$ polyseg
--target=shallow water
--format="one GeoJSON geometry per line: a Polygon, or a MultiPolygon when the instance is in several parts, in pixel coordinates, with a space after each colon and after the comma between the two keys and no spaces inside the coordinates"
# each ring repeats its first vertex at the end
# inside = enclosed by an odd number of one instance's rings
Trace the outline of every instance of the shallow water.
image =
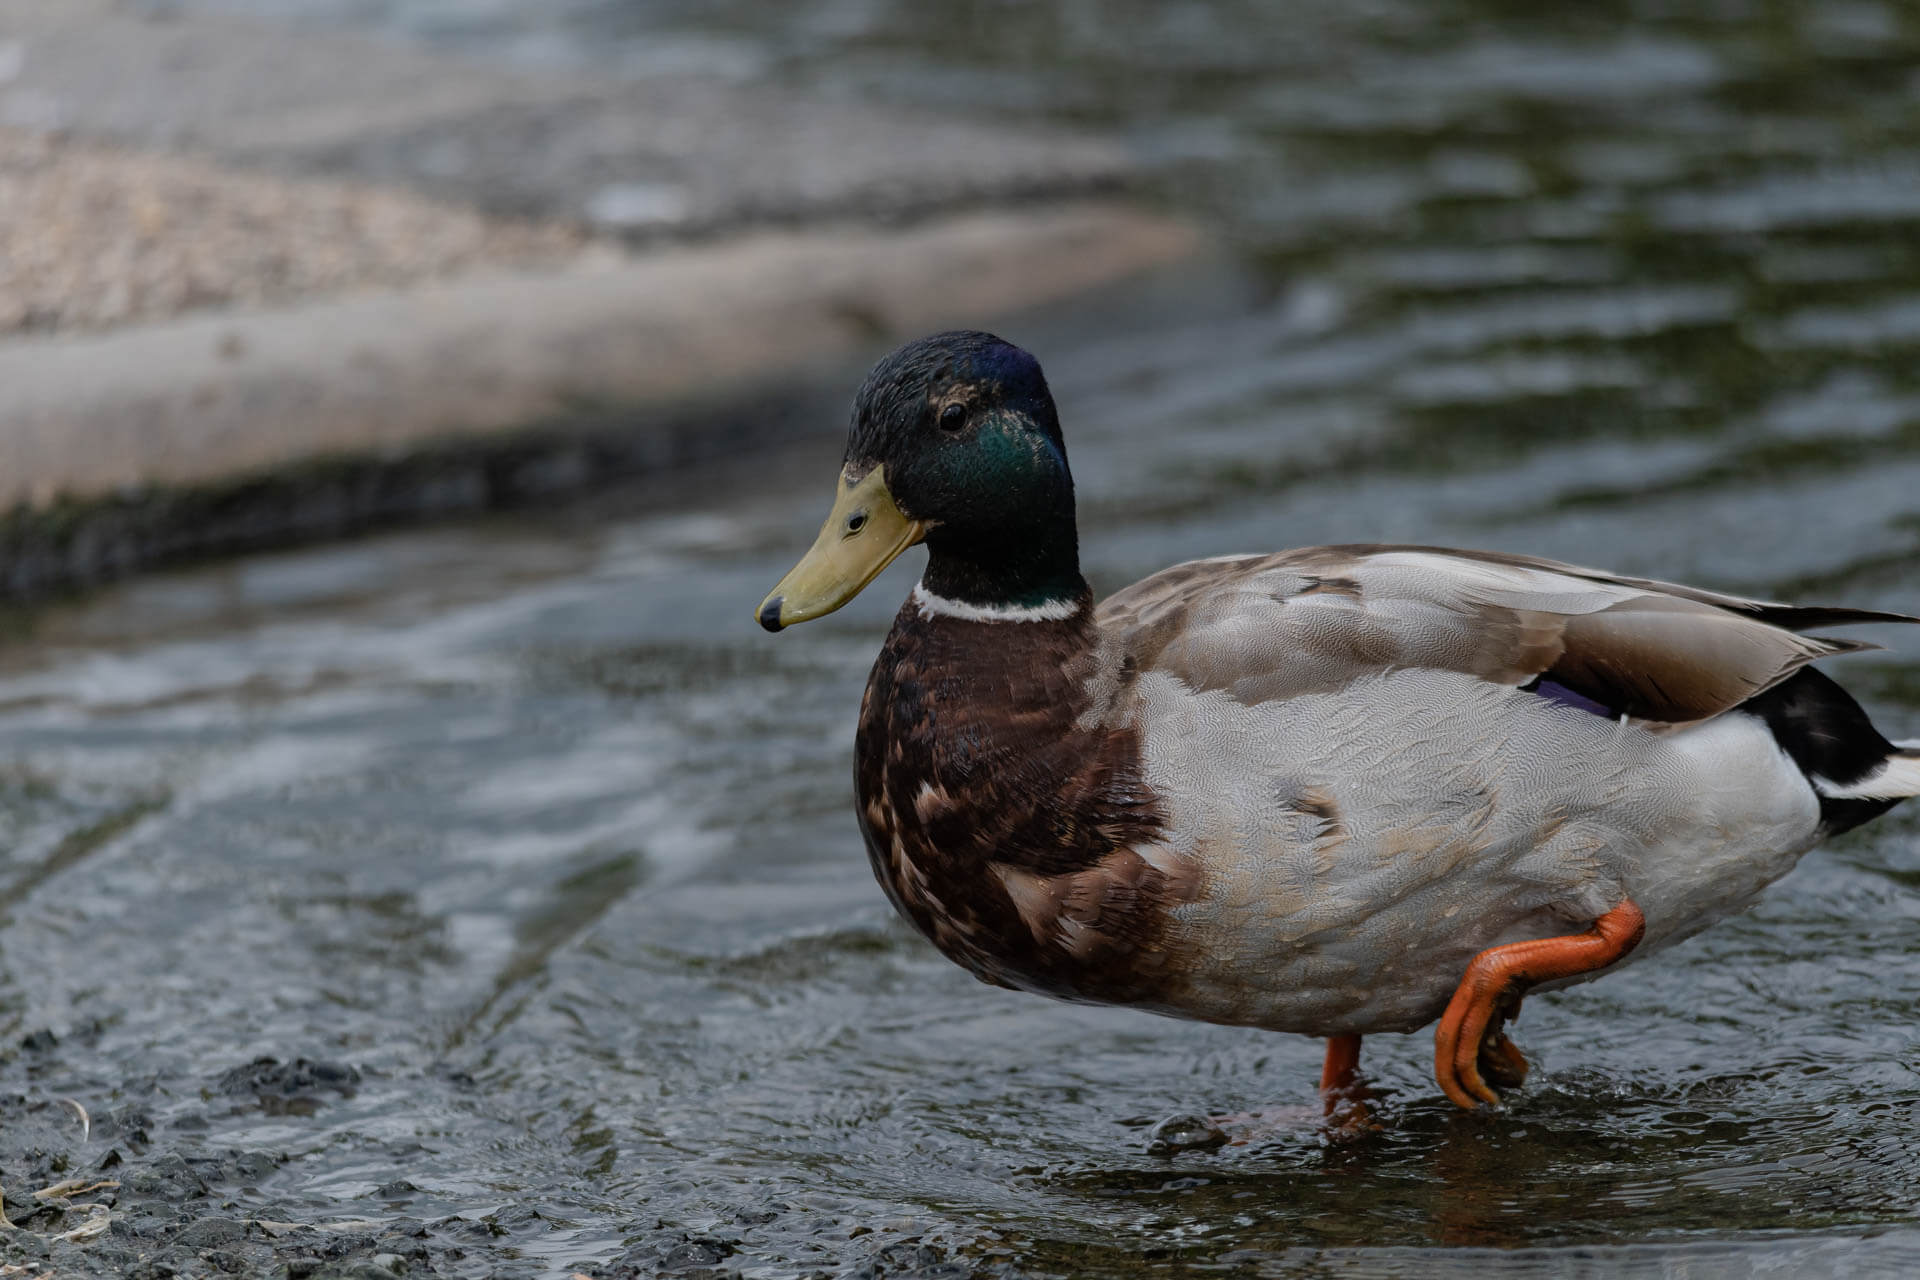
{"type": "MultiPolygon", "coordinates": [[[[899,565],[842,614],[773,638],[751,625],[752,606],[812,537],[839,453],[828,431],[788,453],[559,513],[445,528],[165,575],[13,619],[0,663],[0,873],[12,877],[0,943],[0,1029],[56,1032],[57,1048],[23,1048],[0,1073],[7,1090],[146,1106],[161,1140],[285,1153],[272,1175],[222,1194],[279,1216],[489,1218],[457,1269],[563,1274],[569,1265],[702,1236],[750,1276],[947,1266],[1062,1274],[1453,1275],[1903,1274],[1919,1270],[1920,810],[1895,815],[1814,853],[1753,912],[1599,984],[1530,1002],[1518,1033],[1540,1070],[1502,1116],[1458,1115],[1432,1088],[1426,1035],[1368,1040],[1380,1129],[1339,1143],[1300,1123],[1247,1147],[1154,1157],[1146,1126],[1171,1113],[1309,1104],[1321,1049],[1310,1041],[1056,1004],[975,985],[892,918],[867,871],[850,811],[849,738],[866,667],[915,567],[899,565]],[[220,1073],[260,1053],[354,1063],[359,1085],[288,1112],[207,1105],[220,1073]]],[[[1116,128],[1148,154],[1163,199],[1221,226],[1240,264],[1211,305],[1035,328],[1074,451],[1089,572],[1104,590],[1184,556],[1354,539],[1508,548],[1755,593],[1911,611],[1920,601],[1920,32],[1911,10],[1870,4],[1597,5],[1549,15],[1496,3],[1241,4],[552,4],[290,1],[261,6],[363,22],[489,56],[776,78],[836,93],[1000,110],[1116,128]]],[[[1895,648],[1833,666],[1895,736],[1920,736],[1920,635],[1867,631],[1895,648]]]]}

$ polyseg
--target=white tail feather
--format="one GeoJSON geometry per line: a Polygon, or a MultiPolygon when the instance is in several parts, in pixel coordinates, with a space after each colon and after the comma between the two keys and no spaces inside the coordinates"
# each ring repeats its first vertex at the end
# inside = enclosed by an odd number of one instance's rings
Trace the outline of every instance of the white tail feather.
{"type": "Polygon", "coordinates": [[[1920,795],[1920,743],[1898,743],[1901,753],[1887,758],[1876,770],[1855,782],[1844,786],[1816,778],[1815,786],[1820,795],[1832,799],[1896,799],[1920,795]]]}

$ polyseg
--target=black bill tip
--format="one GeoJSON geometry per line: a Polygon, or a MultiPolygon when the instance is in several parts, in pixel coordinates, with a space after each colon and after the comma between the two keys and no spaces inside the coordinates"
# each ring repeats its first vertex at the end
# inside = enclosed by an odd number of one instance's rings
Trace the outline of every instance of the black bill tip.
{"type": "Polygon", "coordinates": [[[768,632],[777,632],[784,628],[779,616],[784,600],[784,596],[774,596],[764,602],[758,614],[758,621],[768,632]]]}

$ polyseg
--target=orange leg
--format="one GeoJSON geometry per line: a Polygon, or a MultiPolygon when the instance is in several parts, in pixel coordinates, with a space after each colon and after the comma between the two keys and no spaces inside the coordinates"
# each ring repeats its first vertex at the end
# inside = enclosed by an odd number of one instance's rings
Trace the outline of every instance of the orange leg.
{"type": "Polygon", "coordinates": [[[1329,1037],[1319,1088],[1324,1093],[1343,1091],[1354,1086],[1360,1056],[1361,1036],[1354,1034],[1329,1037]]]}
{"type": "Polygon", "coordinates": [[[1371,1096],[1357,1074],[1362,1037],[1356,1033],[1329,1038],[1320,1084],[1324,1115],[1334,1136],[1354,1136],[1372,1127],[1368,1102],[1371,1096]]]}
{"type": "Polygon", "coordinates": [[[1484,1057],[1497,1079],[1515,1070],[1523,1078],[1527,1065],[1500,1028],[1528,987],[1538,983],[1598,970],[1620,959],[1636,946],[1646,930],[1643,912],[1628,898],[1598,919],[1590,930],[1579,934],[1519,942],[1482,951],[1470,963],[1437,1027],[1435,1067],[1438,1082],[1451,1100],[1469,1110],[1481,1102],[1498,1105],[1499,1097],[1483,1078],[1480,1065],[1484,1057]]]}

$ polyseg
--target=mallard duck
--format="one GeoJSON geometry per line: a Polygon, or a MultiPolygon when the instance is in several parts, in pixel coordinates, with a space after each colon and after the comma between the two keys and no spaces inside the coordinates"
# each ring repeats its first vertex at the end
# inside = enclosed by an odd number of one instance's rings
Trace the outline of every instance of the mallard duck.
{"type": "Polygon", "coordinates": [[[895,908],[944,954],[986,982],[1062,998],[1329,1039],[1323,1090],[1351,1084],[1363,1035],[1412,1031],[1436,1020],[1435,1076],[1459,1106],[1495,1105],[1528,1065],[1502,1029],[1526,992],[1580,982],[1675,943],[1750,904],[1812,846],[1920,792],[1920,744],[1892,744],[1814,660],[1873,646],[1802,634],[1839,623],[1920,621],[1861,609],[1792,607],[1510,554],[1410,546],[1330,546],[1192,561],[1160,571],[1097,604],[1079,569],[1073,486],[1055,405],[1036,359],[990,333],[953,331],[909,343],[879,362],[858,391],[836,500],[815,545],[759,606],[758,621],[775,631],[838,609],[911,545],[927,544],[926,569],[895,618],[864,692],[855,744],[858,821],[876,876],[895,908]]]}

